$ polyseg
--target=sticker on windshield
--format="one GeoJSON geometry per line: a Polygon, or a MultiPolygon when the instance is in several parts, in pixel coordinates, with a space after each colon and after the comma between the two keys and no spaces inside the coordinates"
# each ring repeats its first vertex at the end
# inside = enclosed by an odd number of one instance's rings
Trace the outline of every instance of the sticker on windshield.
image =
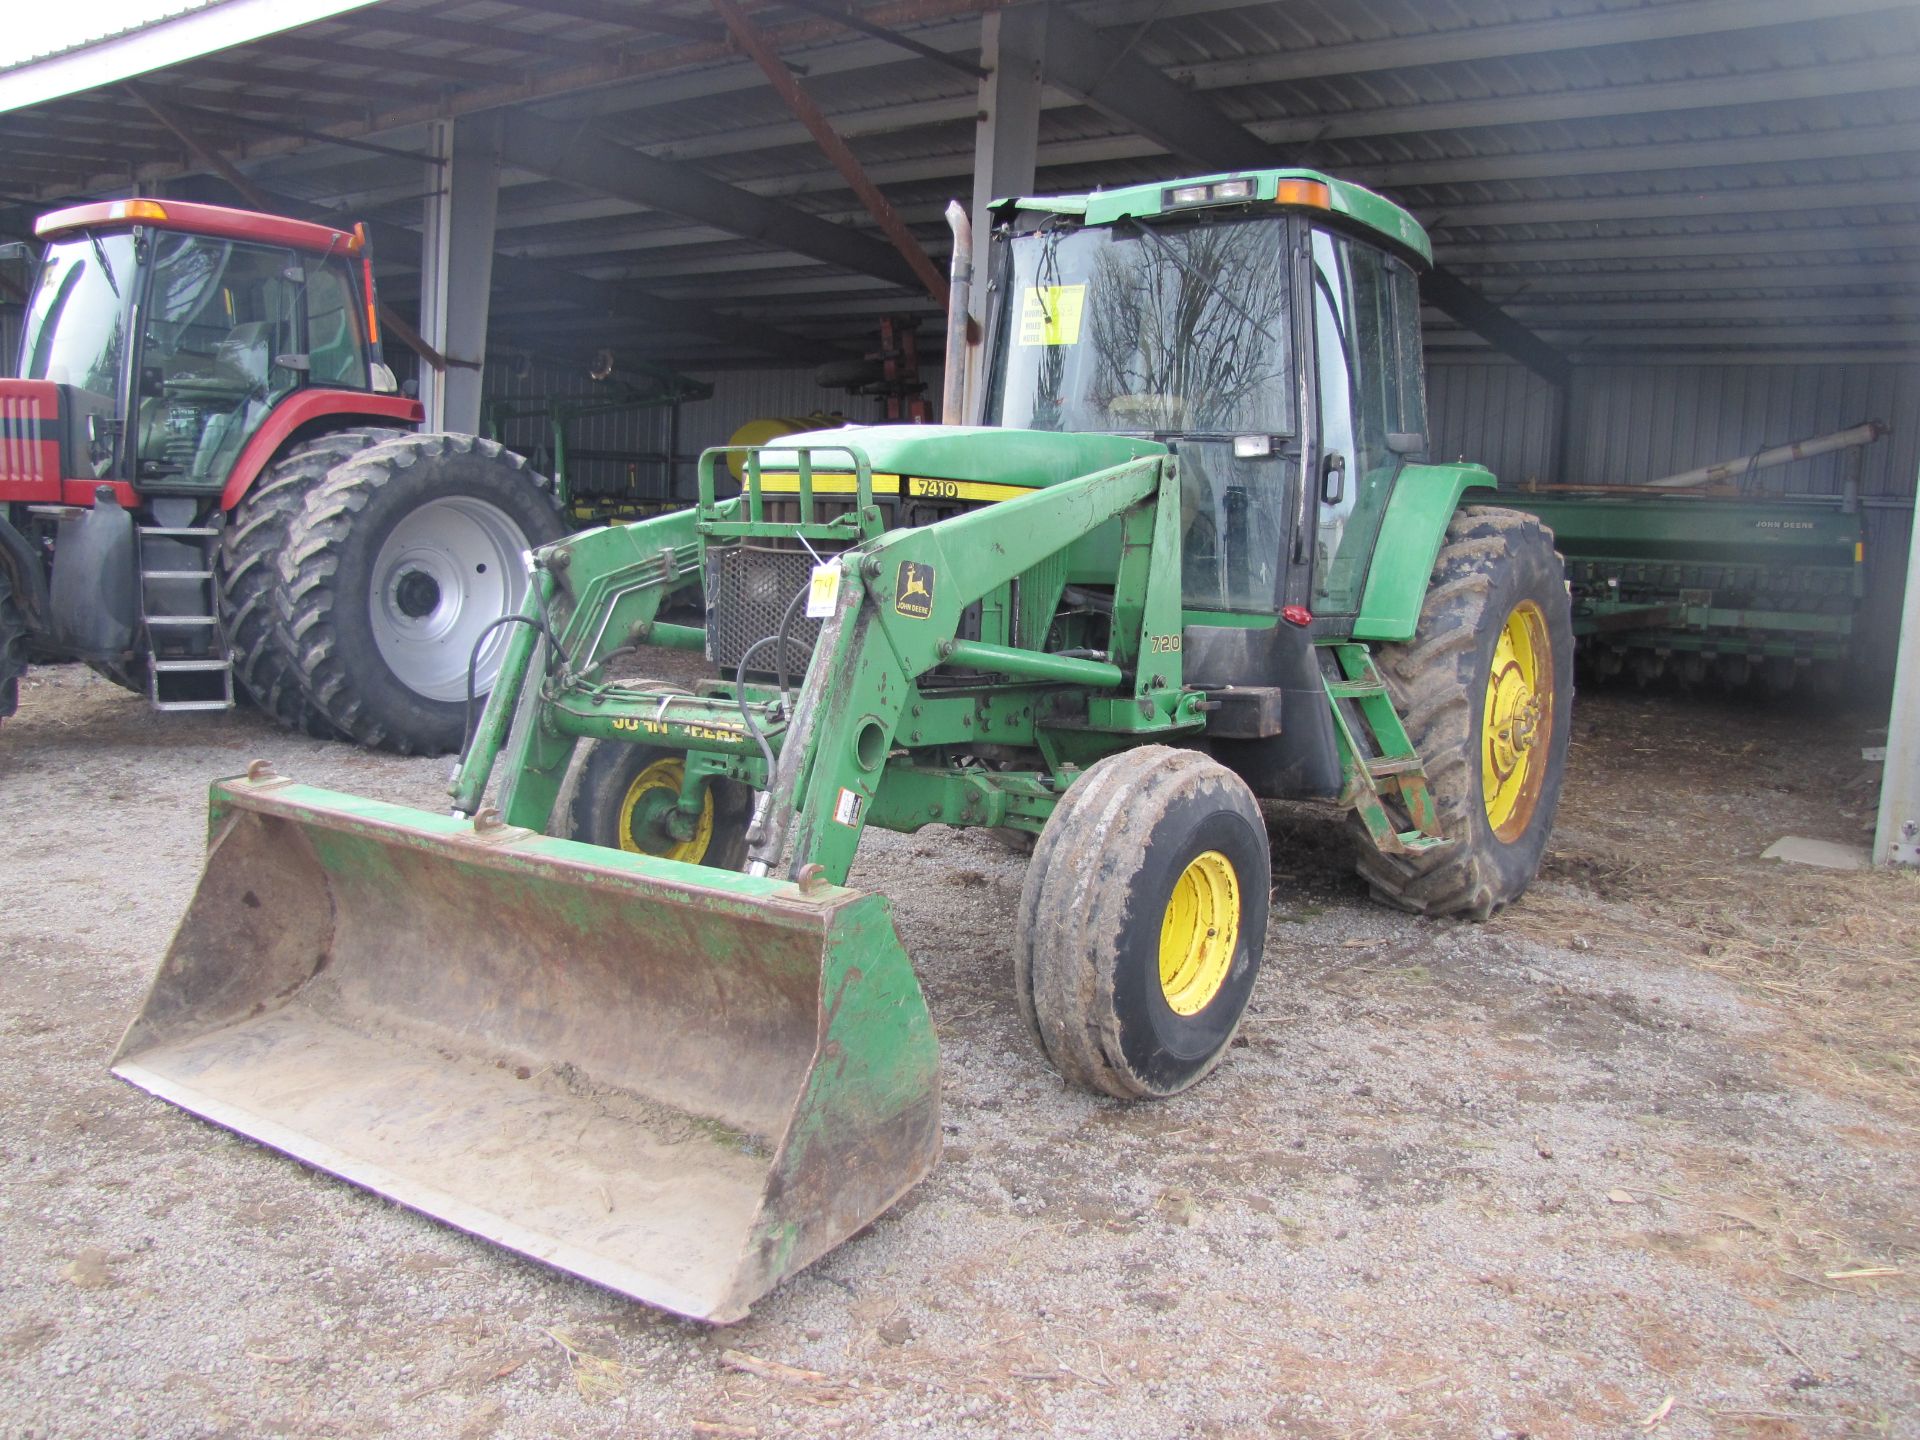
{"type": "Polygon", "coordinates": [[[1018,341],[1021,346],[1070,346],[1079,344],[1086,289],[1086,283],[1025,288],[1018,341]]]}

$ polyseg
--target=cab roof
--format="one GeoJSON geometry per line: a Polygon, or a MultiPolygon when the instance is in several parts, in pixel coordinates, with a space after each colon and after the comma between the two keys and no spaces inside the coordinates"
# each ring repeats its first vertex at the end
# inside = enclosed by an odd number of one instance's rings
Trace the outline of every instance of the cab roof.
{"type": "Polygon", "coordinates": [[[358,233],[304,221],[221,206],[171,200],[127,199],[84,204],[40,216],[35,226],[36,235],[47,240],[75,231],[130,228],[144,226],[270,244],[316,253],[357,254],[364,245],[358,233]]]}
{"type": "Polygon", "coordinates": [[[1373,231],[1432,265],[1431,243],[1421,224],[1402,207],[1367,189],[1311,169],[1272,169],[1230,172],[1059,196],[1010,198],[994,202],[995,211],[1027,211],[1074,217],[1089,225],[1108,225],[1127,217],[1171,216],[1205,209],[1244,208],[1264,203],[1325,210],[1373,231]],[[1203,198],[1175,198],[1177,194],[1205,191],[1203,198]],[[1215,198],[1211,192],[1224,185],[1232,193],[1215,198]]]}

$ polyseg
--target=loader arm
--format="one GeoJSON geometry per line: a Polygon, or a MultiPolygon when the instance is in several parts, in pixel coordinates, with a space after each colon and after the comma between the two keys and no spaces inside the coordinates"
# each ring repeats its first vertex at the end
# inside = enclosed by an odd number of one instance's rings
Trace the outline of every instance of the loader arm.
{"type": "Polygon", "coordinates": [[[645,521],[581,533],[533,557],[534,579],[510,635],[498,678],[449,787],[455,812],[475,815],[503,747],[513,746],[500,808],[518,823],[542,830],[576,740],[538,722],[549,661],[548,626],[558,635],[570,673],[589,676],[617,650],[643,642],[699,648],[700,631],[657,622],[660,607],[673,592],[698,582],[701,547],[695,512],[687,509],[645,521]],[[529,672],[541,674],[544,683],[527,688],[529,672]]]}
{"type": "MultiPolygon", "coordinates": [[[[598,667],[622,647],[643,643],[697,646],[702,632],[656,621],[663,598],[697,574],[699,545],[751,533],[824,532],[827,526],[783,527],[755,519],[759,466],[749,465],[748,493],[738,500],[580,536],[535,557],[538,575],[497,685],[452,787],[456,810],[474,814],[499,755],[508,759],[500,806],[508,823],[541,832],[547,828],[575,745],[579,739],[639,739],[688,752],[688,776],[739,779],[762,792],[749,857],[752,872],[771,875],[791,849],[790,875],[816,864],[833,883],[844,882],[876,795],[896,810],[913,806],[881,795],[884,780],[898,792],[905,784],[890,764],[904,713],[921,709],[920,677],[948,662],[999,676],[1000,687],[1038,680],[1085,695],[1083,730],[1129,737],[1200,728],[1199,696],[1182,691],[1180,665],[1179,484],[1175,457],[1155,456],[1125,462],[932,524],[880,532],[825,561],[835,575],[832,604],[790,715],[772,690],[720,685],[709,695],[686,697],[596,679],[598,667]],[[1018,579],[1030,585],[1022,604],[1050,616],[1060,596],[1066,551],[1113,521],[1119,525],[1111,654],[1100,660],[963,640],[956,635],[967,608],[1018,579]],[[564,657],[553,666],[542,618],[557,632],[564,657]],[[757,717],[750,728],[740,713],[743,702],[757,717]]],[[[976,778],[918,770],[920,815],[989,817],[1007,809],[1008,794],[982,791],[976,778]]],[[[1028,812],[1041,818],[1074,772],[1031,777],[1028,812]]],[[[1046,745],[1035,704],[1018,711],[1019,737],[1046,745]]],[[[971,722],[947,700],[925,703],[951,729],[971,722]]]]}
{"type": "Polygon", "coordinates": [[[844,883],[905,713],[922,697],[916,680],[959,654],[973,667],[1013,675],[1045,674],[1104,692],[1089,702],[1108,713],[1126,712],[1125,728],[1169,728],[1200,723],[1180,685],[1179,650],[1166,638],[1180,635],[1177,462],[1170,456],[1132,461],[924,527],[891,531],[841,556],[835,605],[816,647],[767,795],[766,822],[749,850],[751,865],[771,874],[791,841],[790,877],[815,864],[832,883],[844,883]],[[983,597],[1033,570],[1116,518],[1121,524],[1121,557],[1116,584],[1113,651],[1108,663],[955,640],[963,612],[983,597]]]}

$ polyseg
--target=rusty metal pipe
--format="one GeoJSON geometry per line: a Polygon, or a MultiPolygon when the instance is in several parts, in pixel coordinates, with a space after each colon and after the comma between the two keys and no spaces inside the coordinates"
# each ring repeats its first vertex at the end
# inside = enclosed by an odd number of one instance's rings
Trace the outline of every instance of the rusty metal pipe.
{"type": "Polygon", "coordinates": [[[1888,433],[1889,426],[1879,421],[1870,421],[1863,424],[1816,437],[1762,450],[1750,456],[1735,458],[1646,482],[1648,488],[1685,489],[1736,479],[1748,473],[1841,449],[1872,443],[1888,433]]]}

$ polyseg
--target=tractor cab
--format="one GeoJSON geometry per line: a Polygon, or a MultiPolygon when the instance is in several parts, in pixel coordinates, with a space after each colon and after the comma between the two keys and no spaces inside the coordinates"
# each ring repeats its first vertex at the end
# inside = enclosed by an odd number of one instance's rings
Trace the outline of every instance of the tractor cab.
{"type": "Polygon", "coordinates": [[[61,475],[7,475],[1,481],[40,481],[45,493],[20,498],[87,502],[99,481],[122,481],[142,494],[220,494],[244,448],[278,406],[303,388],[392,392],[392,374],[380,363],[365,234],[213,206],[171,201],[125,200],[80,206],[46,215],[35,229],[49,244],[26,312],[18,376],[56,390],[61,475]],[[54,479],[82,482],[77,495],[52,494],[54,479]]]}
{"type": "Polygon", "coordinates": [[[1351,631],[1388,494],[1406,457],[1425,449],[1417,267],[1432,263],[1426,237],[1410,215],[1380,197],[1313,171],[1266,171],[999,204],[990,276],[985,424],[1038,430],[1117,433],[1171,442],[1180,455],[1184,603],[1192,618],[1243,624],[1293,605],[1310,607],[1329,633],[1351,631]]]}

